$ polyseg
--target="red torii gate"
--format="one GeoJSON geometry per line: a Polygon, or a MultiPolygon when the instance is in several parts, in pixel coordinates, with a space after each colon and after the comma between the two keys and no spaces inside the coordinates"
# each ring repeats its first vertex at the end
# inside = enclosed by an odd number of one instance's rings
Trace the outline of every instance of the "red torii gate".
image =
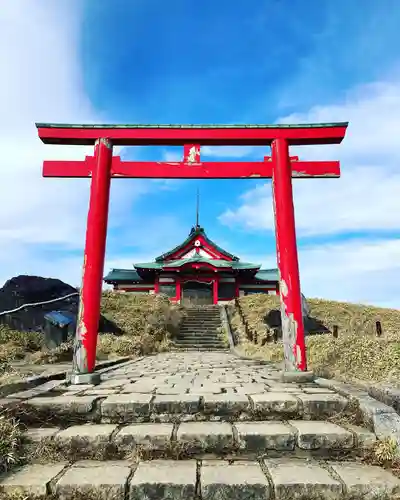
{"type": "Polygon", "coordinates": [[[345,136],[348,123],[283,125],[77,125],[38,123],[37,127],[40,139],[46,144],[95,145],[94,156],[88,156],[82,161],[43,161],[43,177],[92,177],[91,186],[80,298],[71,382],[77,384],[95,380],[94,374],[106,240],[110,184],[111,178],[170,178],[193,179],[272,178],[278,269],[279,267],[282,326],[286,373],[307,372],[307,366],[297,250],[292,185],[291,178],[340,177],[340,167],[338,161],[299,161],[297,157],[289,157],[289,145],[339,144],[345,136]],[[272,156],[257,162],[200,162],[200,148],[204,145],[258,145],[271,146],[272,156]],[[184,147],[184,157],[182,162],[123,161],[117,156],[113,156],[113,145],[121,146],[148,145],[180,145],[184,147]]]}

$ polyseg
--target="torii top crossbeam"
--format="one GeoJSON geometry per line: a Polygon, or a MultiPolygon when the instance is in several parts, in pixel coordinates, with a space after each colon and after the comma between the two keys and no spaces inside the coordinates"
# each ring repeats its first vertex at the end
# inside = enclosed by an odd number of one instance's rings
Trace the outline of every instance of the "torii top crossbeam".
{"type": "Polygon", "coordinates": [[[260,125],[122,125],[100,124],[92,125],[37,123],[39,136],[44,143],[49,144],[92,145],[101,137],[106,137],[115,145],[127,146],[140,145],[180,145],[194,143],[201,145],[270,145],[275,139],[286,139],[289,145],[338,144],[343,140],[347,126],[347,122],[339,123],[292,124],[260,125]]]}

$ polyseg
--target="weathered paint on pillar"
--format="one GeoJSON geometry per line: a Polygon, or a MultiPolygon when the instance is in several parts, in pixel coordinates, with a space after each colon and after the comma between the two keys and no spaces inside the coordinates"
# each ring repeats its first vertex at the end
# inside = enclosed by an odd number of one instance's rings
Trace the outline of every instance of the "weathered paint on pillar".
{"type": "Polygon", "coordinates": [[[276,235],[277,255],[279,274],[282,328],[285,362],[285,371],[307,371],[307,366],[304,328],[302,313],[300,284],[296,237],[290,160],[288,142],[284,139],[277,139],[272,142],[273,172],[272,180],[276,235]]]}
{"type": "Polygon", "coordinates": [[[108,139],[102,138],[95,143],[95,166],[91,174],[91,184],[83,268],[82,277],[82,285],[80,291],[80,303],[75,340],[73,364],[73,373],[78,374],[92,373],[95,368],[97,339],[100,314],[100,308],[106,241],[112,158],[112,144],[108,139]]]}

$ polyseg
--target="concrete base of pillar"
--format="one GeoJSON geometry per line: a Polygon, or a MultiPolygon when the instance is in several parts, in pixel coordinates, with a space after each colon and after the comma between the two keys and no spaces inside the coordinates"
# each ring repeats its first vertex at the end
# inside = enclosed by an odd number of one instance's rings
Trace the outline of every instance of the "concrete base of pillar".
{"type": "Polygon", "coordinates": [[[98,373],[87,373],[83,374],[67,373],[66,376],[66,382],[72,385],[96,385],[100,384],[101,380],[101,375],[98,373]]]}
{"type": "Polygon", "coordinates": [[[283,371],[281,374],[281,381],[287,383],[310,383],[314,381],[315,377],[314,373],[311,371],[304,371],[306,372],[300,371],[293,371],[287,372],[289,371],[283,371]]]}

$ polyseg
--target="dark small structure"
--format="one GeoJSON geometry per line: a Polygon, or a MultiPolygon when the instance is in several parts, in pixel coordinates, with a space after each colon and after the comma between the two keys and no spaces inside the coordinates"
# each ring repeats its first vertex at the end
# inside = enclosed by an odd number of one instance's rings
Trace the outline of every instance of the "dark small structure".
{"type": "Polygon", "coordinates": [[[52,311],[44,315],[45,322],[44,329],[44,334],[45,344],[48,349],[52,349],[58,347],[63,343],[67,342],[68,338],[72,336],[75,323],[74,318],[64,312],[56,311],[52,311]]]}

